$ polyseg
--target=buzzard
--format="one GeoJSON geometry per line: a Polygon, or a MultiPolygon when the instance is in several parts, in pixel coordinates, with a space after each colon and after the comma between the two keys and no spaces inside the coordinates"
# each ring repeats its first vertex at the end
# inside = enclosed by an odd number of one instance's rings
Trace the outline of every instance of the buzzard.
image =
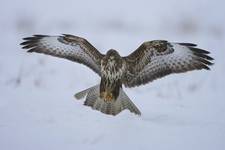
{"type": "Polygon", "coordinates": [[[91,44],[85,39],[80,37],[67,34],[64,34],[60,36],[38,35],[34,35],[31,37],[23,38],[24,42],[21,43],[23,49],[28,49],[28,52],[32,52],[41,53],[67,59],[76,62],[86,65],[101,77],[100,84],[94,86],[75,94],[75,98],[80,99],[87,97],[83,105],[89,106],[93,109],[100,111],[103,113],[111,115],[116,115],[125,109],[127,109],[131,112],[141,116],[141,113],[139,110],[126,94],[123,89],[122,85],[129,88],[146,84],[152,81],[170,74],[177,73],[181,73],[194,70],[199,70],[203,69],[210,70],[209,66],[213,64],[212,62],[213,58],[209,56],[209,52],[205,50],[197,48],[197,44],[187,43],[181,43],[169,42],[165,40],[158,40],[143,42],[134,52],[127,56],[123,57],[116,50],[112,49],[108,50],[106,54],[101,53],[91,44]]]}

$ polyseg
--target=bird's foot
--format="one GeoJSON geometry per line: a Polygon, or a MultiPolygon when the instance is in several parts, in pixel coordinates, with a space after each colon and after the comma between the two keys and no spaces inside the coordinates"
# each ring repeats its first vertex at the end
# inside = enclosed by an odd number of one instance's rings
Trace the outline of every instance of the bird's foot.
{"type": "Polygon", "coordinates": [[[113,100],[113,96],[112,93],[104,92],[103,91],[100,95],[100,96],[105,102],[109,102],[113,100]]]}

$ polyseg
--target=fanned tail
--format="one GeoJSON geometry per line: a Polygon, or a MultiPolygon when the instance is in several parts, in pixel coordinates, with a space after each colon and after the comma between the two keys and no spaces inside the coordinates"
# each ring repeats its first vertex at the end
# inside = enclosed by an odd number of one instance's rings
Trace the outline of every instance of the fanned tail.
{"type": "Polygon", "coordinates": [[[141,115],[141,113],[137,107],[135,105],[129,98],[123,90],[121,87],[120,92],[120,93],[116,101],[104,101],[104,100],[100,98],[100,90],[99,85],[97,85],[92,87],[75,94],[75,98],[78,99],[84,98],[86,95],[86,99],[83,105],[90,106],[92,109],[100,111],[103,113],[114,116],[118,114],[122,111],[126,109],[130,110],[129,111],[138,115],[141,115]]]}

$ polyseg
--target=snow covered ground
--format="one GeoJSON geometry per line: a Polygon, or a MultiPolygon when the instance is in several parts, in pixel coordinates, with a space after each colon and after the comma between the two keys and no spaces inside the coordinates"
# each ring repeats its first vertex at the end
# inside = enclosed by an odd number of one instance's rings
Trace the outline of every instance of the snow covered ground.
{"type": "Polygon", "coordinates": [[[105,149],[118,149],[189,150],[225,150],[225,82],[224,78],[225,72],[225,12],[224,8],[225,4],[223,0],[208,1],[204,0],[191,0],[179,1],[175,0],[161,1],[137,1],[133,2],[128,0],[120,1],[108,1],[100,0],[90,1],[86,0],[80,1],[71,0],[57,1],[41,0],[37,1],[23,0],[0,0],[0,29],[1,37],[0,44],[1,48],[0,63],[0,150],[47,150],[52,149],[56,150],[105,149]],[[156,39],[164,39],[179,42],[195,42],[202,48],[211,51],[211,56],[215,58],[215,64],[210,71],[196,71],[183,74],[169,76],[141,87],[125,90],[129,96],[142,112],[141,118],[125,111],[115,117],[105,115],[82,105],[82,101],[78,101],[73,98],[74,93],[99,83],[100,78],[86,67],[62,59],[36,54],[27,54],[19,45],[22,38],[34,34],[60,34],[67,33],[85,37],[102,52],[112,48],[119,50],[122,55],[128,55],[144,41],[156,39]]]}

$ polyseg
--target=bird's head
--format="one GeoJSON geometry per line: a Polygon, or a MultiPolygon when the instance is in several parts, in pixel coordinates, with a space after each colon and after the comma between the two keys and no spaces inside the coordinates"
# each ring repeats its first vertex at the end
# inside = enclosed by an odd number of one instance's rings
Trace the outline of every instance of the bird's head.
{"type": "Polygon", "coordinates": [[[122,66],[122,58],[116,50],[112,49],[111,49],[109,50],[108,50],[104,58],[103,59],[102,64],[110,67],[115,66],[115,65],[119,67],[122,66]]]}
{"type": "Polygon", "coordinates": [[[113,49],[109,49],[111,50],[108,50],[106,54],[106,59],[107,57],[108,61],[116,61],[117,59],[121,59],[121,57],[117,51],[113,49]]]}

